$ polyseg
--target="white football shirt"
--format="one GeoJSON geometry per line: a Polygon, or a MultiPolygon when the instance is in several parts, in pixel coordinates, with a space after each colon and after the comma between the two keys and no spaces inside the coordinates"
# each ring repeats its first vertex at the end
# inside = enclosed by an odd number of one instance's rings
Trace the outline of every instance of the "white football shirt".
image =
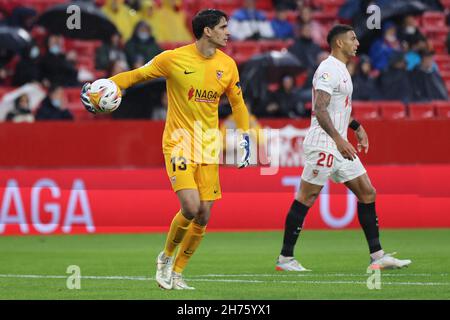
{"type": "Polygon", "coordinates": [[[329,115],[334,126],[341,136],[347,140],[347,131],[352,108],[351,99],[353,89],[352,80],[345,64],[331,55],[321,63],[314,74],[313,81],[313,88],[311,125],[305,137],[303,145],[314,146],[320,148],[336,150],[336,145],[332,138],[322,129],[314,113],[315,97],[315,90],[323,90],[331,95],[330,103],[327,108],[329,115]]]}

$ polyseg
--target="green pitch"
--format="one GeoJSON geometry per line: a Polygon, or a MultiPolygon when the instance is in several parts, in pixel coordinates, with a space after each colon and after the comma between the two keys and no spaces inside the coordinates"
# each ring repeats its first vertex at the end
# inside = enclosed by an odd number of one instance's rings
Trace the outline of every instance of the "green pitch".
{"type": "Polygon", "coordinates": [[[382,230],[381,239],[386,252],[398,251],[399,258],[412,259],[413,263],[408,269],[381,272],[381,289],[368,290],[367,281],[370,274],[366,273],[368,255],[365,241],[362,231],[321,231],[303,230],[296,254],[303,265],[314,271],[307,273],[285,273],[274,271],[275,260],[279,252],[282,232],[222,233],[207,233],[203,242],[185,271],[187,283],[196,287],[196,291],[164,291],[158,288],[154,280],[155,259],[164,244],[165,234],[109,235],[0,237],[0,299],[220,299],[374,299],[450,299],[450,229],[436,229],[432,230],[382,230]],[[78,265],[81,270],[81,289],[68,289],[66,285],[68,275],[66,271],[69,265],[78,265]]]}

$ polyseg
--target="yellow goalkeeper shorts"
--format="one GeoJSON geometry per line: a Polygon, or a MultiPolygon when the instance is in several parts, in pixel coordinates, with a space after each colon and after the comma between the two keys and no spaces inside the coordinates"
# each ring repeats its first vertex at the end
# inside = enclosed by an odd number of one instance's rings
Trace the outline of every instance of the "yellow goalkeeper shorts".
{"type": "Polygon", "coordinates": [[[184,157],[172,157],[171,154],[164,154],[165,160],[166,170],[173,189],[176,192],[183,189],[197,189],[200,196],[200,200],[205,201],[213,201],[221,198],[221,190],[219,178],[219,164],[200,164],[188,162],[184,157]]]}

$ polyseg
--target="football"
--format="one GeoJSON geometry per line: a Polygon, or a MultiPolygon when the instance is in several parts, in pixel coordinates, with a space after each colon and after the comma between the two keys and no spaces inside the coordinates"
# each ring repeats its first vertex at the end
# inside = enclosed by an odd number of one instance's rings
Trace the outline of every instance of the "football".
{"type": "Polygon", "coordinates": [[[90,89],[89,96],[90,101],[99,112],[105,112],[107,113],[112,112],[118,108],[121,102],[122,94],[120,89],[112,80],[106,79],[100,79],[93,82],[90,89]]]}

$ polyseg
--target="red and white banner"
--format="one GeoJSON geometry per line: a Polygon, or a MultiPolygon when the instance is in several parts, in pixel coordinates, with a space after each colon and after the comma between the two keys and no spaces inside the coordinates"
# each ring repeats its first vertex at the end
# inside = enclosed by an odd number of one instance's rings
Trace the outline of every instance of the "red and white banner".
{"type": "MultiPolygon", "coordinates": [[[[98,233],[109,232],[145,232],[166,231],[174,214],[179,208],[177,198],[171,189],[164,168],[141,170],[0,170],[0,235],[98,233]]],[[[424,166],[368,166],[368,172],[377,191],[377,210],[381,228],[401,228],[450,227],[450,165],[424,166]]],[[[214,205],[208,230],[279,230],[283,228],[285,217],[298,186],[301,169],[281,168],[277,174],[265,176],[260,174],[260,168],[248,168],[241,170],[225,166],[221,171],[221,179],[223,198],[214,205]]],[[[305,227],[313,229],[332,228],[357,228],[358,224],[355,197],[346,190],[344,186],[329,182],[306,218],[305,227]]]]}

